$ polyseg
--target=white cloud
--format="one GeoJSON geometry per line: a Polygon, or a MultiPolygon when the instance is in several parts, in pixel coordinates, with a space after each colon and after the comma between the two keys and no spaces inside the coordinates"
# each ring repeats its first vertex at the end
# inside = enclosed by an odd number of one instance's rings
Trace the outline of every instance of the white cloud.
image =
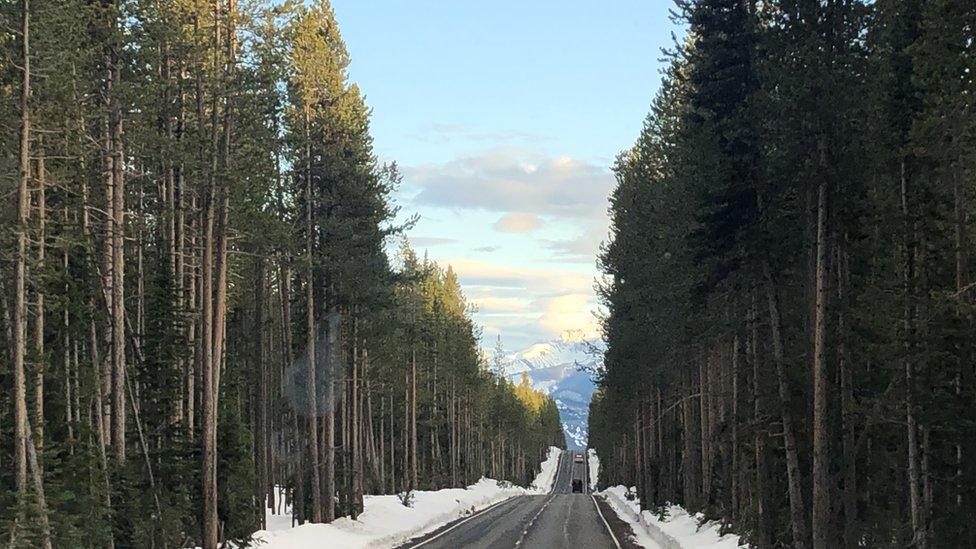
{"type": "Polygon", "coordinates": [[[507,340],[513,337],[520,343],[533,343],[556,338],[568,330],[582,331],[587,337],[596,337],[599,333],[599,325],[593,313],[597,306],[592,290],[593,279],[583,274],[557,269],[537,269],[508,266],[480,261],[457,259],[443,261],[453,266],[471,303],[477,306],[476,320],[485,327],[486,335],[500,333],[507,340]]]}
{"type": "Polygon", "coordinates": [[[407,183],[418,190],[413,199],[417,204],[507,212],[515,211],[577,219],[598,219],[606,216],[608,195],[613,183],[613,176],[607,168],[569,157],[548,157],[516,148],[498,148],[476,156],[461,157],[443,164],[430,164],[404,169],[407,183]]]}
{"type": "MultiPolygon", "coordinates": [[[[560,337],[567,330],[581,331],[588,337],[599,336],[599,324],[593,312],[599,308],[594,291],[595,259],[607,231],[608,196],[615,182],[609,168],[566,156],[549,156],[510,146],[446,162],[405,168],[404,197],[412,210],[440,214],[440,233],[471,242],[472,252],[484,254],[477,259],[453,257],[454,248],[442,248],[436,260],[443,265],[453,265],[469,301],[476,309],[474,320],[484,328],[484,344],[490,346],[499,333],[507,346],[515,348],[560,337]],[[518,236],[500,236],[497,231],[518,236]]],[[[434,128],[444,134],[464,132],[465,128],[443,127],[434,128]]]]}
{"type": "Polygon", "coordinates": [[[445,259],[439,263],[452,265],[467,289],[479,289],[483,292],[501,289],[509,289],[532,292],[531,296],[548,295],[562,295],[568,293],[588,293],[593,285],[592,277],[575,272],[557,269],[541,269],[503,265],[478,260],[462,259],[445,259]]]}
{"type": "Polygon", "coordinates": [[[543,220],[536,215],[531,213],[517,212],[512,212],[504,215],[495,222],[494,227],[498,231],[510,233],[528,233],[539,229],[543,224],[543,220]]]}

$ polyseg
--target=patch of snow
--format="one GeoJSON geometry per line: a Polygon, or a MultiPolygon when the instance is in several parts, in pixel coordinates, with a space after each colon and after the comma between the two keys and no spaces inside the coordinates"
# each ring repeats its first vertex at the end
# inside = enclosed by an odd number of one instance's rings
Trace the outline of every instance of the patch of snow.
{"type": "MultiPolygon", "coordinates": [[[[412,507],[404,506],[397,495],[364,496],[364,510],[356,521],[344,516],[329,524],[307,524],[295,527],[291,525],[290,506],[283,506],[283,514],[266,513],[267,529],[253,534],[262,549],[319,549],[326,546],[332,549],[375,548],[393,547],[413,538],[437,529],[448,523],[515,496],[550,492],[555,478],[561,450],[551,447],[532,486],[525,488],[485,478],[466,488],[447,489],[435,491],[414,491],[412,507]]],[[[283,499],[285,491],[279,490],[278,497],[283,499]]]]}
{"type": "Polygon", "coordinates": [[[602,361],[602,355],[599,341],[589,341],[584,338],[564,337],[557,340],[534,344],[521,351],[507,354],[502,360],[507,377],[517,380],[519,373],[562,366],[572,366],[574,371],[579,366],[592,368],[597,367],[602,361]]]}
{"type": "Polygon", "coordinates": [[[691,515],[679,505],[665,504],[666,516],[662,519],[650,511],[640,511],[639,499],[628,500],[626,496],[628,489],[623,486],[614,486],[600,492],[621,519],[630,524],[635,534],[637,542],[644,547],[654,549],[731,549],[748,548],[748,544],[740,544],[740,536],[732,534],[720,535],[721,525],[715,521],[702,522],[705,518],[700,514],[691,515]]]}
{"type": "Polygon", "coordinates": [[[529,489],[534,490],[536,493],[543,494],[549,493],[552,489],[556,476],[558,468],[559,460],[562,450],[556,447],[550,446],[546,459],[541,463],[540,470],[529,489]]]}
{"type": "Polygon", "coordinates": [[[520,353],[522,357],[528,360],[539,359],[545,360],[550,355],[553,353],[553,345],[549,343],[540,343],[532,345],[528,348],[520,353]]]}
{"type": "Polygon", "coordinates": [[[577,424],[575,425],[563,421],[563,430],[568,442],[572,442],[572,448],[585,448],[588,440],[588,433],[586,429],[577,424]]]}
{"type": "Polygon", "coordinates": [[[594,449],[588,449],[588,462],[590,485],[590,490],[595,492],[598,482],[599,470],[600,464],[599,459],[594,449]]]}

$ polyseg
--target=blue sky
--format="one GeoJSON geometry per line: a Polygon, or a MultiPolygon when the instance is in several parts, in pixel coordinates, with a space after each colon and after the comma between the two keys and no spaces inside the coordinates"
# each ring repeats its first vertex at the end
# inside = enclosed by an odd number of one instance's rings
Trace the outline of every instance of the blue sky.
{"type": "Polygon", "coordinates": [[[469,301],[477,307],[476,320],[484,329],[484,346],[490,347],[499,332],[506,348],[515,350],[574,329],[596,336],[595,258],[607,229],[606,206],[613,180],[609,168],[616,154],[634,142],[659,81],[661,48],[672,45],[671,0],[554,1],[540,0],[477,2],[462,0],[332,0],[351,57],[350,78],[361,86],[373,111],[372,126],[376,152],[383,161],[397,161],[406,178],[396,197],[405,214],[419,213],[420,221],[408,235],[415,248],[438,262],[455,266],[469,301]]]}

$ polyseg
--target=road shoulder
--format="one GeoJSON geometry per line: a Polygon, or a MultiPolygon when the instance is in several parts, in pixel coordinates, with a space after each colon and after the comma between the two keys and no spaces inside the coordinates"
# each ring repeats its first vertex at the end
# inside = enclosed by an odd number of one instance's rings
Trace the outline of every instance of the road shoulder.
{"type": "Polygon", "coordinates": [[[642,549],[642,546],[637,543],[634,533],[630,525],[621,519],[616,512],[606,501],[603,495],[595,494],[594,497],[601,512],[611,530],[623,549],[642,549]]]}

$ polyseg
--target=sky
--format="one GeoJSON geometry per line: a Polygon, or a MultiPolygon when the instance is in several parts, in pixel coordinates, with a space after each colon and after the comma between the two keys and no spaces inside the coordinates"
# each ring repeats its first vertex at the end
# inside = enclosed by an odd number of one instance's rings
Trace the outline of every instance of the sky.
{"type": "Polygon", "coordinates": [[[610,168],[617,154],[634,143],[660,81],[661,48],[672,46],[675,28],[669,17],[672,0],[497,0],[489,3],[466,0],[332,0],[332,4],[351,57],[350,79],[359,84],[373,113],[371,127],[376,155],[384,162],[397,161],[405,180],[394,197],[404,217],[417,213],[419,221],[407,234],[417,253],[454,268],[483,333],[483,347],[491,348],[500,333],[504,348],[514,350],[562,336],[568,331],[599,338],[596,258],[608,229],[607,207],[614,180],[610,168]]]}

